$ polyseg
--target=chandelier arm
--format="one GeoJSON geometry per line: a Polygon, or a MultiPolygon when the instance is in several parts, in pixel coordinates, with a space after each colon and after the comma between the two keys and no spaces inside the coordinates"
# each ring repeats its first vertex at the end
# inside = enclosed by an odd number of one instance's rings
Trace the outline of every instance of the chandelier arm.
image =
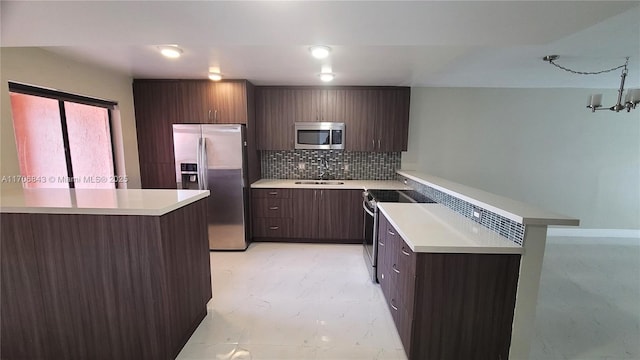
{"type": "Polygon", "coordinates": [[[554,66],[565,71],[576,74],[585,75],[594,75],[611,72],[622,68],[627,68],[628,59],[627,57],[627,63],[624,64],[613,68],[595,72],[588,72],[576,71],[565,67],[555,63],[552,59],[548,60],[547,61],[554,66]]]}

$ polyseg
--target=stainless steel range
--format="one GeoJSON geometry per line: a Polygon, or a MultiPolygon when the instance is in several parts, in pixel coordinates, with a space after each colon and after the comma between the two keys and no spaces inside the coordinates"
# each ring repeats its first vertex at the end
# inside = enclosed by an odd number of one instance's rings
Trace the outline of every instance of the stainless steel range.
{"type": "Polygon", "coordinates": [[[425,203],[435,203],[435,201],[414,190],[369,190],[363,192],[363,208],[365,216],[365,226],[364,249],[363,251],[366,264],[371,276],[372,281],[377,282],[376,267],[377,269],[378,237],[378,211],[377,202],[384,202],[425,203]]]}

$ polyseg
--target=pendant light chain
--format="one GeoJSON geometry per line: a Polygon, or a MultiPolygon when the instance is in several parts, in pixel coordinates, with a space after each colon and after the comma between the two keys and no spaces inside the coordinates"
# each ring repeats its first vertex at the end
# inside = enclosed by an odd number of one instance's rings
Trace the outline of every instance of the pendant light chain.
{"type": "Polygon", "coordinates": [[[625,64],[610,69],[594,72],[586,72],[576,71],[562,66],[555,63],[553,57],[549,57],[549,58],[545,60],[556,67],[571,73],[583,75],[594,75],[611,72],[622,68],[626,68],[628,65],[629,57],[626,57],[626,61],[625,64]]]}

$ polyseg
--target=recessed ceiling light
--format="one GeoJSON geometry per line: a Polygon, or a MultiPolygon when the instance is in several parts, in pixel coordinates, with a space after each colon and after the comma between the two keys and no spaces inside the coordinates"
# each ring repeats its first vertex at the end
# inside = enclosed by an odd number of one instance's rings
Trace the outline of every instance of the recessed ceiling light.
{"type": "Polygon", "coordinates": [[[173,45],[166,45],[164,46],[159,46],[160,51],[163,56],[170,58],[176,58],[180,57],[183,52],[183,50],[177,46],[173,45]]]}
{"type": "Polygon", "coordinates": [[[313,46],[309,49],[312,55],[312,56],[318,59],[323,59],[329,56],[329,54],[331,50],[331,48],[327,46],[313,46]]]}
{"type": "Polygon", "coordinates": [[[335,77],[335,74],[331,73],[321,73],[317,75],[320,77],[321,81],[326,82],[332,81],[335,77]]]}
{"type": "Polygon", "coordinates": [[[209,79],[214,81],[218,81],[222,79],[222,75],[219,73],[214,72],[210,72],[209,75],[209,79]]]}

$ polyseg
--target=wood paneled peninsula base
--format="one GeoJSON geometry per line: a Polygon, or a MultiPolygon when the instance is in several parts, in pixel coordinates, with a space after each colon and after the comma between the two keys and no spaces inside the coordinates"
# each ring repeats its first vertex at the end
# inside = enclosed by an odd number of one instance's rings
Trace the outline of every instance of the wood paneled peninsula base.
{"type": "Polygon", "coordinates": [[[211,287],[205,201],[208,191],[142,190],[89,190],[55,189],[2,191],[1,240],[1,359],[174,359],[206,313],[206,305],[211,296],[211,287]]]}

